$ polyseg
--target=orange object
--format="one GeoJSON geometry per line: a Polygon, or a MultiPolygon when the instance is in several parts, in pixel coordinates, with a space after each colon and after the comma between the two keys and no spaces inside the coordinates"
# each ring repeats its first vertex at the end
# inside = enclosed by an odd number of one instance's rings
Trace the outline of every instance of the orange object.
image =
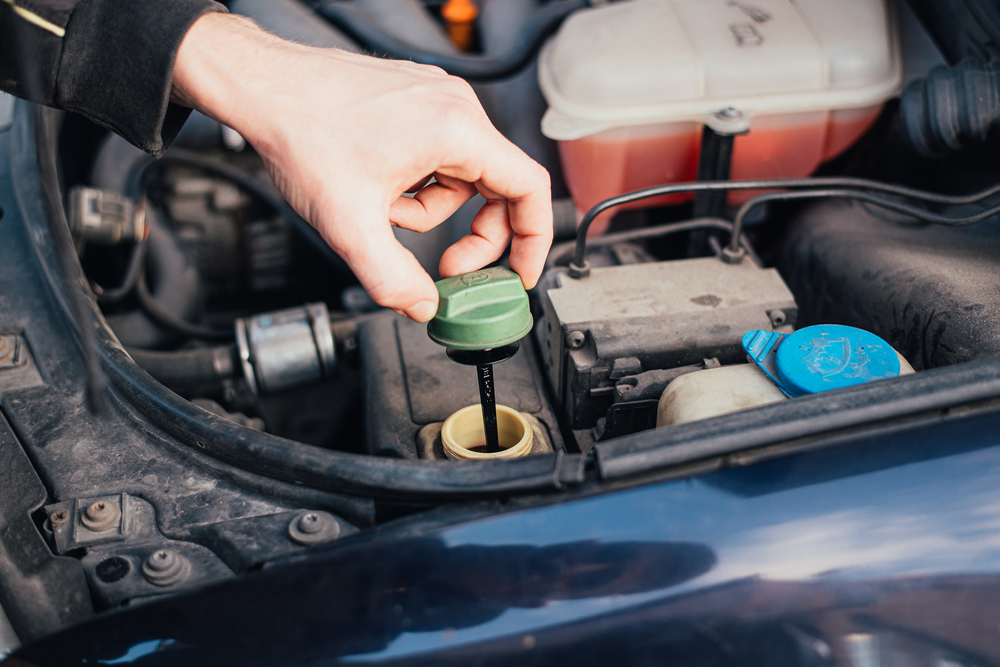
{"type": "MultiPolygon", "coordinates": [[[[663,184],[696,180],[701,124],[693,122],[674,123],[616,128],[583,138],[558,143],[565,179],[576,206],[578,219],[599,201],[631,191],[663,184]]],[[[839,155],[857,140],[877,118],[882,105],[867,108],[761,116],[752,120],[749,133],[735,137],[730,178],[737,180],[801,177],[809,175],[822,163],[839,155]]],[[[693,195],[679,194],[646,200],[618,208],[641,208],[678,203],[690,199],[693,195]]],[[[606,230],[615,211],[608,211],[597,218],[590,226],[588,236],[600,235],[606,230]]],[[[737,205],[760,193],[756,191],[734,191],[729,194],[728,204],[737,205]]]]}
{"type": "Polygon", "coordinates": [[[471,48],[474,32],[474,25],[479,11],[477,5],[471,0],[448,0],[442,8],[441,14],[446,23],[449,36],[458,48],[467,52],[471,48]]]}

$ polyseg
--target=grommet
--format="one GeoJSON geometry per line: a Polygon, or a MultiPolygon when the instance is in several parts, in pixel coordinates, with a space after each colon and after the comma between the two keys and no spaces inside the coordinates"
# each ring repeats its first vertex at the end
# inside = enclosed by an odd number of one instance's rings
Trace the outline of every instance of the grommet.
{"type": "Polygon", "coordinates": [[[161,549],[151,554],[142,565],[142,572],[147,581],[156,586],[165,587],[174,585],[183,581],[190,575],[191,565],[187,558],[173,550],[167,549],[161,549]]]}
{"type": "Polygon", "coordinates": [[[101,500],[88,505],[85,509],[81,517],[81,521],[85,527],[94,532],[102,532],[110,530],[117,526],[122,513],[114,502],[101,500]]]}
{"type": "Polygon", "coordinates": [[[339,524],[331,514],[320,511],[309,511],[298,514],[290,523],[288,529],[289,537],[295,542],[301,545],[308,546],[328,541],[334,539],[339,535],[340,529],[339,524]]]}

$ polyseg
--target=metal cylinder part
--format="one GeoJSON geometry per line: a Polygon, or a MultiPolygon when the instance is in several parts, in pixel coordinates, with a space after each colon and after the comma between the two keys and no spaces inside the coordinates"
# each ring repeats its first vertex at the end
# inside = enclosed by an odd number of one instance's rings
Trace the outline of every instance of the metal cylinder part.
{"type": "Polygon", "coordinates": [[[69,202],[68,219],[71,229],[75,236],[85,241],[101,245],[113,245],[127,241],[143,241],[149,232],[144,209],[128,198],[116,192],[79,186],[73,188],[68,195],[69,202]]]}
{"type": "Polygon", "coordinates": [[[237,344],[245,378],[252,390],[262,393],[271,393],[309,382],[333,376],[336,365],[335,344],[327,308],[324,303],[314,303],[286,310],[265,313],[237,320],[235,324],[237,344]]]}

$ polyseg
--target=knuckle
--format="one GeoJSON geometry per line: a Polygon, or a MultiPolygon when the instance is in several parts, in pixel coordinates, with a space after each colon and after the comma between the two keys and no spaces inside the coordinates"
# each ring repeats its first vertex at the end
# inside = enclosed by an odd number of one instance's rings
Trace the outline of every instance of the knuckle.
{"type": "Polygon", "coordinates": [[[536,175],[535,177],[539,184],[544,186],[546,190],[551,190],[551,176],[549,171],[536,162],[536,167],[535,171],[536,175]]]}
{"type": "Polygon", "coordinates": [[[467,101],[453,98],[442,102],[439,111],[439,119],[442,127],[447,129],[448,133],[463,139],[478,132],[478,120],[471,105],[467,101]]]}
{"type": "Polygon", "coordinates": [[[467,99],[474,99],[478,102],[478,98],[474,90],[469,82],[459,77],[451,76],[449,78],[449,82],[455,90],[455,93],[467,99]]]}

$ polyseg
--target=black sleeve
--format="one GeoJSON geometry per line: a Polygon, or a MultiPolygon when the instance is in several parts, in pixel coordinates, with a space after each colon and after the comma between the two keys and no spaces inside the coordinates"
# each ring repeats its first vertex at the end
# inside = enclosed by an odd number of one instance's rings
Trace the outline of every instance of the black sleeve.
{"type": "Polygon", "coordinates": [[[211,0],[0,0],[0,90],[40,103],[80,114],[119,134],[143,150],[159,157],[177,135],[191,110],[170,103],[173,63],[182,39],[194,21],[207,12],[226,11],[223,6],[211,0]]]}

